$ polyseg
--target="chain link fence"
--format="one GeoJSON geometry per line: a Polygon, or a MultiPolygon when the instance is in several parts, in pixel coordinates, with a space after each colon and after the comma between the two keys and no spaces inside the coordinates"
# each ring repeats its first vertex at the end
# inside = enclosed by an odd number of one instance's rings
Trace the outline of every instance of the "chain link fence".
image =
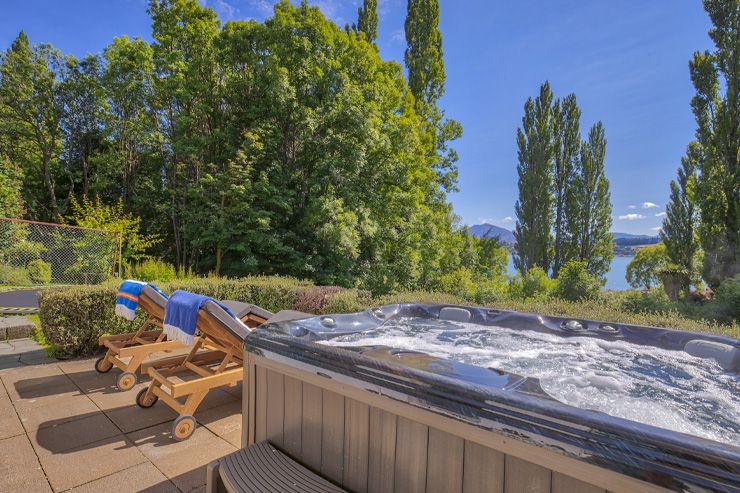
{"type": "Polygon", "coordinates": [[[119,253],[119,237],[118,232],[5,218],[0,218],[0,285],[10,285],[97,284],[114,275],[119,253]]]}

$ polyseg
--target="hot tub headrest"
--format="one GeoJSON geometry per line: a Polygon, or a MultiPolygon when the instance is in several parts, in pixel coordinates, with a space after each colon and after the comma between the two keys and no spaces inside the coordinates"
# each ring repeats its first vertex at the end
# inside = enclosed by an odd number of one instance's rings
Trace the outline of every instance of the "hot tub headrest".
{"type": "Polygon", "coordinates": [[[723,369],[729,371],[740,371],[740,349],[734,347],[729,345],[713,341],[698,339],[694,339],[685,344],[684,351],[691,355],[702,358],[711,358],[718,362],[723,369]]]}

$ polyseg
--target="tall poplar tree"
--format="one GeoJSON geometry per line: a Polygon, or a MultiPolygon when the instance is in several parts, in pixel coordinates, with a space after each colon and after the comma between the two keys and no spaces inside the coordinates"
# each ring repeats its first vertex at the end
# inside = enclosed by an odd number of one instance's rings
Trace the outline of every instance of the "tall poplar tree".
{"type": "Polygon", "coordinates": [[[404,60],[408,71],[408,85],[415,98],[417,111],[435,126],[441,118],[437,104],[444,92],[444,86],[446,78],[442,49],[442,37],[439,28],[440,9],[438,0],[408,0],[407,13],[405,21],[405,31],[407,46],[404,56],[404,60]]]}
{"type": "Polygon", "coordinates": [[[695,271],[694,260],[698,247],[696,232],[697,212],[695,207],[696,177],[696,170],[698,162],[701,158],[701,152],[700,145],[696,142],[691,142],[687,148],[687,153],[681,160],[681,166],[678,170],[677,180],[671,181],[670,186],[671,190],[670,199],[666,209],[666,216],[663,222],[660,235],[670,261],[684,271],[686,275],[686,285],[680,287],[684,289],[688,287],[688,282],[695,271]]]}
{"type": "Polygon", "coordinates": [[[462,136],[462,126],[456,120],[444,118],[444,112],[439,109],[438,102],[443,94],[446,77],[442,48],[442,36],[439,27],[440,9],[438,0],[409,0],[405,22],[405,31],[407,46],[404,56],[405,63],[408,71],[408,82],[409,88],[415,99],[416,112],[426,120],[428,128],[431,167],[435,170],[439,184],[443,191],[456,191],[457,171],[456,162],[458,158],[456,151],[449,147],[448,143],[462,136]]]}
{"type": "Polygon", "coordinates": [[[364,33],[367,42],[377,47],[376,42],[378,35],[378,25],[377,0],[363,0],[363,7],[358,8],[358,14],[357,31],[364,33]]]}
{"type": "Polygon", "coordinates": [[[588,270],[591,274],[603,279],[608,271],[613,254],[612,235],[610,231],[612,224],[609,182],[605,175],[604,163],[606,147],[605,129],[600,121],[590,128],[587,141],[582,142],[578,163],[567,203],[566,213],[569,233],[574,242],[576,250],[574,258],[585,262],[588,270]]]}
{"type": "Polygon", "coordinates": [[[740,146],[740,0],[704,0],[704,6],[713,25],[708,34],[716,46],[716,51],[696,52],[689,64],[691,78],[697,92],[690,103],[698,125],[696,136],[700,150],[698,157],[697,204],[700,210],[699,236],[704,253],[703,278],[714,288],[724,280],[740,273],[740,169],[738,165],[740,146]]]}
{"type": "Polygon", "coordinates": [[[554,245],[552,272],[553,277],[557,277],[561,267],[577,253],[577,248],[573,243],[573,239],[569,237],[567,229],[567,202],[572,184],[573,176],[579,158],[580,144],[580,130],[579,126],[581,111],[577,104],[575,94],[570,94],[562,100],[557,100],[553,107],[553,174],[554,223],[553,227],[554,245]]]}
{"type": "Polygon", "coordinates": [[[516,241],[516,253],[514,257],[514,265],[523,274],[536,265],[548,272],[551,265],[551,235],[553,198],[551,192],[552,146],[553,138],[552,111],[553,95],[548,81],[540,87],[540,95],[533,101],[531,97],[526,100],[522,122],[522,128],[517,129],[518,162],[517,169],[519,177],[518,184],[519,196],[515,208],[517,219],[514,234],[516,241]]]}

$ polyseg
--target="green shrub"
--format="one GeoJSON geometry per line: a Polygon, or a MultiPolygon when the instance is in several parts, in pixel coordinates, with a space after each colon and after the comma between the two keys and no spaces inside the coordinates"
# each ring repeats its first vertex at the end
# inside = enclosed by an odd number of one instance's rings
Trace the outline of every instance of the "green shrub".
{"type": "Polygon", "coordinates": [[[323,308],[323,313],[351,313],[361,311],[373,305],[372,297],[370,291],[351,289],[348,289],[339,291],[328,297],[323,308]]]}
{"type": "MultiPolygon", "coordinates": [[[[114,310],[118,281],[111,281],[98,286],[45,290],[39,295],[40,316],[44,338],[50,344],[59,348],[60,354],[72,356],[94,353],[98,346],[98,338],[102,335],[134,331],[143,321],[143,316],[139,314],[134,322],[130,322],[115,316],[114,310]]],[[[255,304],[273,312],[285,309],[297,309],[299,298],[303,293],[304,299],[321,299],[316,313],[324,313],[329,310],[356,308],[360,304],[352,298],[369,300],[367,292],[352,290],[340,291],[336,288],[317,288],[307,282],[285,277],[250,277],[238,279],[230,279],[209,277],[189,280],[177,280],[157,284],[168,294],[179,288],[219,299],[229,299],[255,304]],[[320,294],[305,294],[318,289],[320,294]],[[334,298],[341,291],[342,297],[334,298]]]]}
{"type": "Polygon", "coordinates": [[[6,264],[0,264],[0,285],[21,286],[27,286],[31,284],[28,273],[25,269],[6,264]]]}
{"type": "Polygon", "coordinates": [[[600,279],[590,274],[587,269],[586,263],[582,261],[571,260],[560,269],[556,286],[553,293],[556,297],[566,300],[575,301],[586,299],[592,299],[598,296],[601,285],[600,279]]]}
{"type": "Polygon", "coordinates": [[[546,298],[551,294],[556,285],[556,281],[551,280],[545,271],[538,266],[534,266],[523,276],[516,276],[510,281],[509,288],[509,294],[513,297],[519,297],[524,299],[535,298],[546,298]]]}
{"type": "Polygon", "coordinates": [[[715,317],[720,318],[728,322],[740,320],[740,273],[731,278],[724,280],[717,289],[715,295],[715,300],[706,305],[715,311],[715,317]]]}
{"type": "Polygon", "coordinates": [[[151,282],[157,281],[162,282],[171,281],[177,278],[177,273],[174,266],[171,264],[159,259],[147,259],[133,266],[131,276],[132,277],[139,280],[151,282]]]}
{"type": "Polygon", "coordinates": [[[52,268],[51,264],[40,259],[36,259],[29,262],[26,268],[29,278],[34,284],[43,285],[50,284],[52,277],[52,268]]]}
{"type": "Polygon", "coordinates": [[[627,291],[623,296],[621,302],[621,307],[626,311],[632,313],[666,313],[676,308],[663,290],[654,289],[647,291],[627,291]]]}
{"type": "Polygon", "coordinates": [[[408,303],[413,302],[427,303],[448,304],[462,305],[470,303],[463,298],[448,293],[416,291],[405,291],[381,296],[375,299],[373,305],[378,306],[390,304],[408,303]]]}

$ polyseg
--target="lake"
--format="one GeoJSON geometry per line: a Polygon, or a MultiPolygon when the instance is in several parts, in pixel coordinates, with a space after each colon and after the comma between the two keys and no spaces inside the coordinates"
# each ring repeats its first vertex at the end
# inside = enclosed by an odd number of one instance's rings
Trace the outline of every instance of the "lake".
{"type": "MultiPolygon", "coordinates": [[[[607,280],[605,285],[605,289],[618,290],[622,290],[631,289],[625,278],[627,264],[632,260],[633,256],[615,256],[612,260],[610,270],[607,274],[607,280]]],[[[511,255],[508,256],[508,268],[509,274],[513,275],[516,272],[511,255]]]]}

